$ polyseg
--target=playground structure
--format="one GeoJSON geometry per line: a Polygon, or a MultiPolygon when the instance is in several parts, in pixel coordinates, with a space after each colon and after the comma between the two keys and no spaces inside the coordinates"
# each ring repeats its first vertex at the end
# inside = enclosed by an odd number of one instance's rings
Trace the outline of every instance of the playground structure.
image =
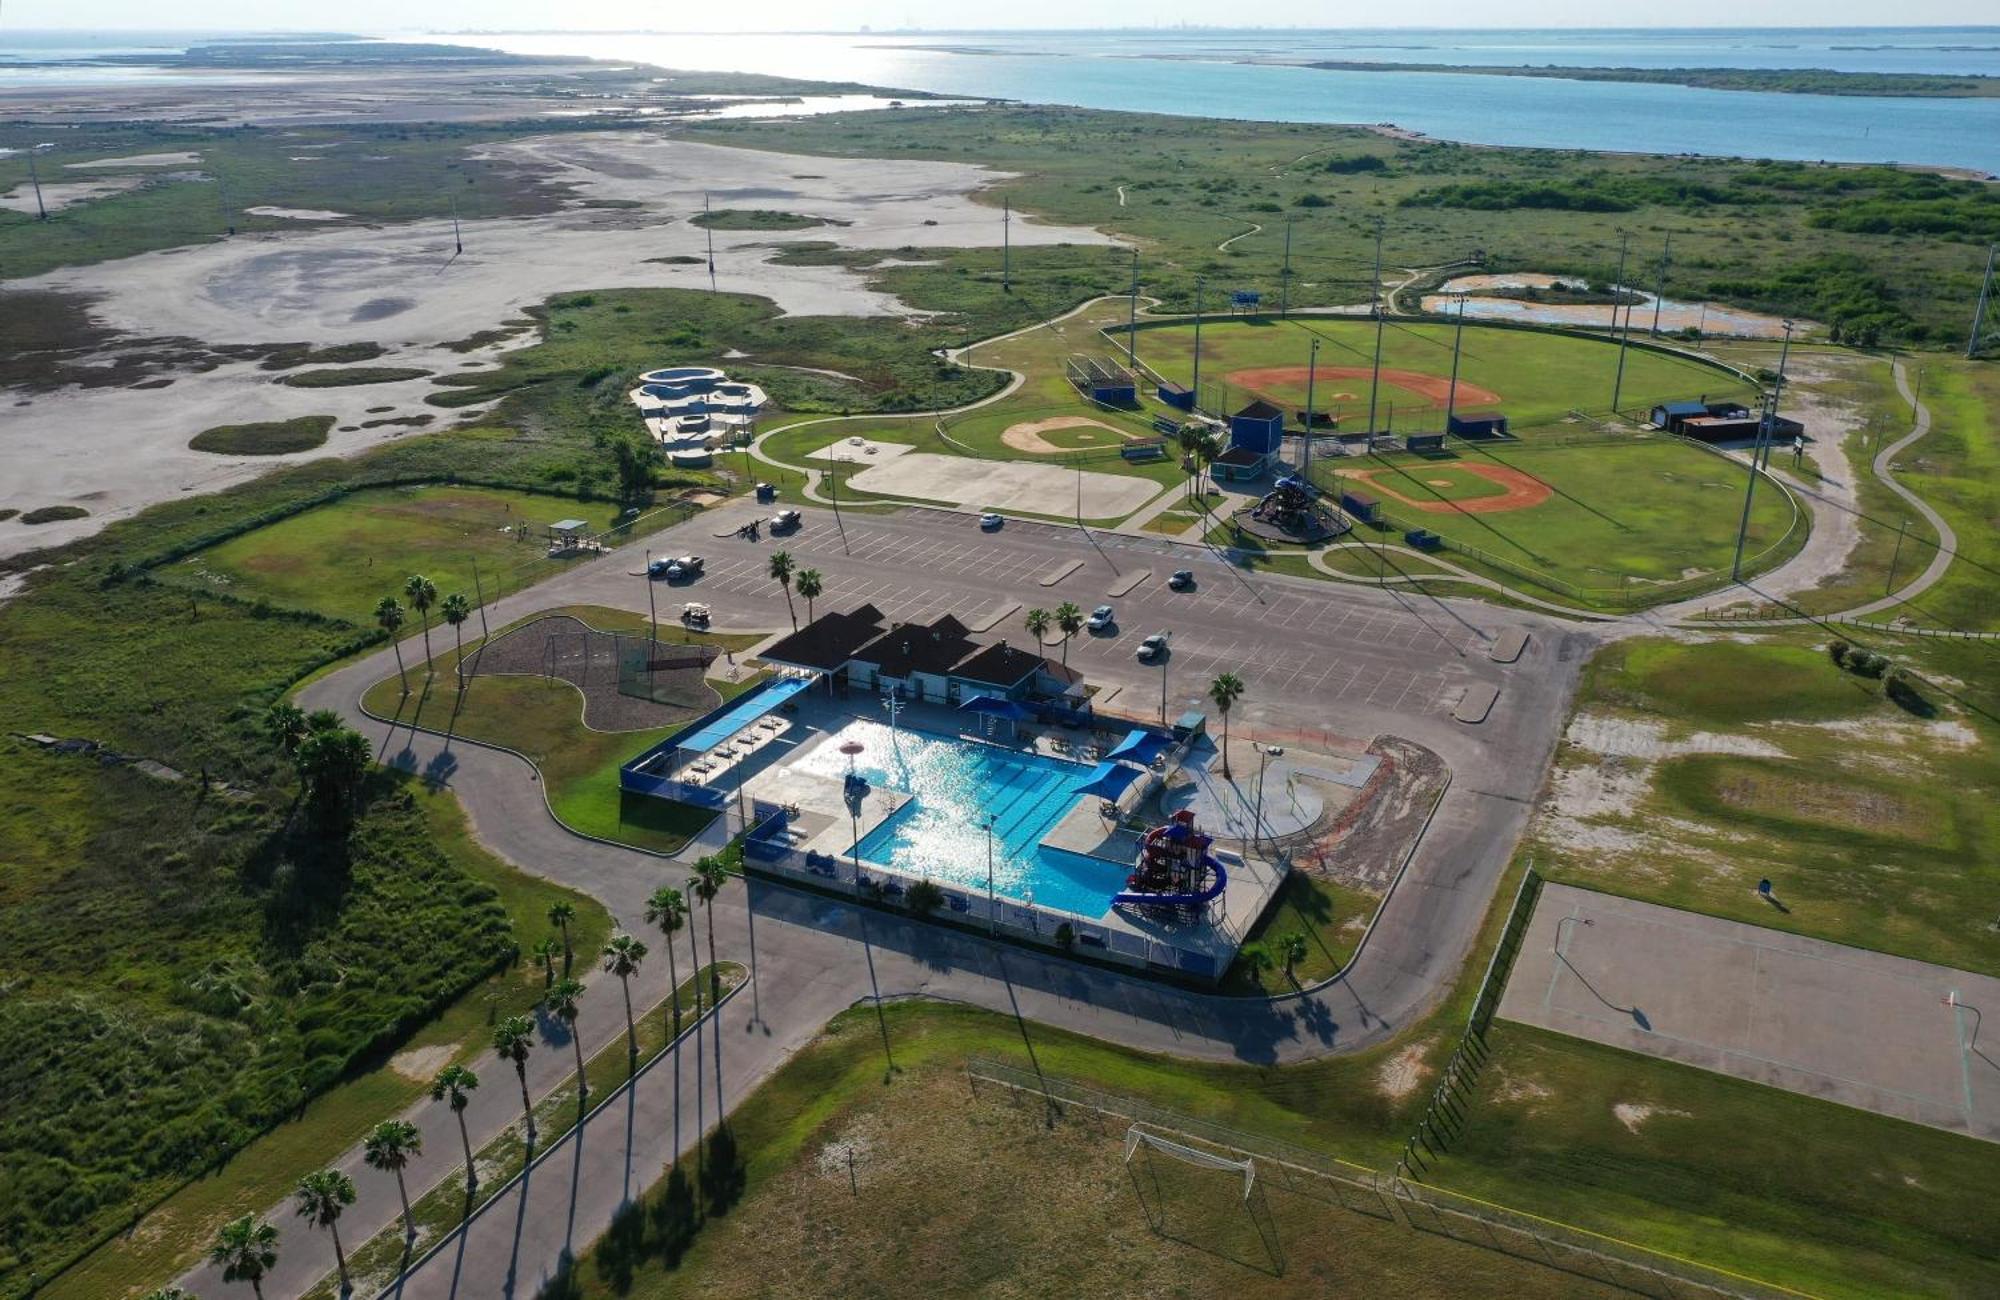
{"type": "Polygon", "coordinates": [[[1141,840],[1137,868],[1128,876],[1126,890],[1113,896],[1114,905],[1170,909],[1203,908],[1223,894],[1229,882],[1226,870],[1211,852],[1213,838],[1198,829],[1192,809],[1180,809],[1166,823],[1148,830],[1141,840]]]}
{"type": "Polygon", "coordinates": [[[711,450],[727,446],[748,428],[769,399],[759,385],[730,381],[724,371],[708,367],[687,366],[657,369],[640,375],[638,386],[628,394],[649,432],[669,454],[711,450]]]}
{"type": "Polygon", "coordinates": [[[1296,475],[1287,475],[1277,480],[1273,490],[1253,505],[1239,512],[1235,522],[1240,529],[1271,541],[1311,544],[1323,542],[1351,531],[1354,523],[1347,515],[1327,502],[1318,488],[1296,475]]]}

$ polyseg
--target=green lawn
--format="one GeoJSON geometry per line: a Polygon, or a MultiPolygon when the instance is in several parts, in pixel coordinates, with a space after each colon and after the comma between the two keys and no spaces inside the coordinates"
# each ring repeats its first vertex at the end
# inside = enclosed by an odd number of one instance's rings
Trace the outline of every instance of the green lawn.
{"type": "Polygon", "coordinates": [[[1819,645],[1788,639],[1777,644],[1622,642],[1602,650],[1585,674],[1577,709],[1593,721],[1583,743],[1561,747],[1552,794],[1530,833],[1537,866],[1552,878],[1674,906],[1989,973],[2000,973],[1989,924],[2000,914],[2000,817],[1985,794],[2000,781],[2000,732],[1990,698],[1997,680],[1987,649],[1913,642],[1882,646],[1899,662],[1951,685],[1922,687],[1936,716],[1917,717],[1885,699],[1880,683],[1837,668],[1819,645]],[[1757,898],[1755,884],[1770,878],[1788,910],[1779,913],[1757,898]],[[1604,753],[1607,729],[1640,738],[1604,753]]]}
{"type": "MultiPolygon", "coordinates": [[[[411,655],[408,696],[397,676],[388,677],[365,692],[364,704],[372,713],[402,723],[506,747],[526,755],[541,771],[550,806],[560,821],[578,831],[667,854],[677,852],[715,816],[711,811],[661,799],[630,795],[619,789],[619,767],[677,729],[681,722],[636,731],[604,732],[583,725],[581,693],[566,681],[536,676],[498,675],[473,678],[462,694],[455,689],[456,650],[446,649],[436,658],[436,675],[426,680],[418,655],[411,655]]],[[[604,631],[640,631],[646,627],[644,616],[594,607],[564,607],[543,613],[566,613],[604,631]]],[[[748,634],[698,634],[662,625],[662,641],[711,642],[739,651],[763,638],[748,634]]],[[[688,709],[683,722],[701,711],[688,709]]]]}
{"type": "Polygon", "coordinates": [[[182,1187],[144,1217],[135,1232],[115,1236],[68,1271],[46,1292],[55,1300],[121,1294],[135,1284],[164,1284],[197,1261],[221,1223],[245,1213],[259,1212],[285,1197],[301,1174],[324,1166],[360,1139],[376,1122],[405,1108],[427,1089],[429,1075],[408,1063],[424,1058],[431,1074],[451,1060],[482,1067],[494,1019],[528,1011],[541,996],[544,981],[526,950],[550,928],[545,916],[552,902],[567,901],[577,909],[570,933],[578,951],[595,952],[611,932],[611,917],[595,900],[504,864],[477,844],[455,799],[449,792],[409,783],[430,840],[472,879],[493,887],[524,956],[465,992],[401,1045],[393,1058],[385,1055],[325,1092],[295,1117],[266,1133],[213,1173],[182,1187]],[[427,1060],[442,1049],[443,1059],[427,1060]]]}
{"type": "MultiPolygon", "coordinates": [[[[1260,394],[1290,409],[1305,407],[1304,371],[1314,339],[1320,340],[1314,409],[1335,414],[1345,426],[1360,429],[1366,421],[1375,332],[1372,322],[1296,317],[1287,321],[1208,321],[1202,331],[1201,377],[1205,410],[1229,411],[1260,394]],[[1252,383],[1236,373],[1271,368],[1296,368],[1299,378],[1252,383]]],[[[1561,421],[1574,408],[1602,414],[1610,409],[1619,349],[1609,341],[1467,324],[1461,351],[1459,409],[1504,411],[1516,436],[1561,421]],[[1465,393],[1473,387],[1498,395],[1497,406],[1465,393]]],[[[1751,388],[1719,368],[1640,349],[1628,349],[1618,410],[1642,420],[1653,403],[1671,399],[1751,396],[1751,388]]],[[[1416,372],[1446,382],[1451,374],[1453,329],[1443,324],[1397,324],[1384,330],[1383,369],[1416,372]]],[[[1138,352],[1145,364],[1184,384],[1193,380],[1193,326],[1175,325],[1140,330],[1138,352]]],[[[1384,381],[1378,396],[1378,427],[1436,430],[1443,426],[1443,403],[1384,381]]]]}
{"type": "Polygon", "coordinates": [[[212,427],[196,435],[189,443],[191,449],[226,455],[276,455],[311,450],[324,444],[335,422],[333,416],[303,416],[288,420],[212,427]]]}
{"type": "Polygon", "coordinates": [[[1462,462],[1417,462],[1399,464],[1395,478],[1404,480],[1403,488],[1409,495],[1416,496],[1415,488],[1422,488],[1421,499],[1451,502],[1478,500],[1482,498],[1505,495],[1507,488],[1477,473],[1462,462]]]}
{"type": "Polygon", "coordinates": [[[1226,991],[1248,995],[1282,993],[1321,982],[1338,972],[1352,956],[1364,930],[1382,900],[1377,895],[1295,871],[1287,876],[1275,902],[1261,915],[1245,942],[1265,945],[1275,962],[1260,978],[1254,975],[1239,961],[1231,966],[1223,985],[1226,991]],[[1290,934],[1299,934],[1307,939],[1307,954],[1287,978],[1279,944],[1290,934]]]}
{"type": "MultiPolygon", "coordinates": [[[[224,590],[371,625],[375,603],[386,594],[407,605],[401,585],[409,573],[424,572],[444,595],[458,591],[474,597],[474,562],[489,599],[500,589],[513,590],[558,571],[565,562],[545,557],[546,525],[564,518],[584,518],[593,534],[612,527],[620,512],[615,505],[487,488],[430,486],[361,491],[241,536],[194,556],[175,572],[208,578],[224,590]]],[[[419,622],[411,610],[407,628],[419,622]]]]}
{"type": "MultiPolygon", "coordinates": [[[[1539,505],[1501,512],[1421,511],[1384,493],[1373,493],[1398,527],[1425,527],[1446,539],[1444,557],[1480,570],[1482,555],[1507,566],[1496,571],[1512,585],[1543,579],[1553,593],[1591,602],[1645,601],[1648,586],[1728,573],[1740,520],[1746,472],[1731,461],[1665,438],[1634,437],[1630,442],[1538,447],[1533,442],[1467,449],[1466,462],[1519,471],[1547,485],[1552,494],[1539,505]]],[[[1315,463],[1314,476],[1318,482],[1369,492],[1368,482],[1347,483],[1340,470],[1372,470],[1371,481],[1415,501],[1468,500],[1430,481],[1442,477],[1433,463],[1400,454],[1315,463]]],[[[1745,557],[1758,571],[1769,567],[1804,543],[1805,515],[1764,482],[1753,505],[1745,557]]]]}

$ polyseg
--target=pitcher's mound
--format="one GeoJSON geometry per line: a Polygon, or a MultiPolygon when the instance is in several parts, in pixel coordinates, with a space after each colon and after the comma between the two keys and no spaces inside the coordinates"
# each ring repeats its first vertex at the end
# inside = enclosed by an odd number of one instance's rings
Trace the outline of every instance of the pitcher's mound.
{"type": "Polygon", "coordinates": [[[1092,418],[1084,416],[1062,416],[1013,424],[1002,432],[1002,442],[1010,448],[1036,454],[1056,454],[1096,445],[1103,446],[1114,445],[1118,439],[1130,439],[1136,436],[1092,418]],[[1070,441],[1073,445],[1063,446],[1045,439],[1042,434],[1059,430],[1085,430],[1102,431],[1097,433],[1075,435],[1070,441]]]}

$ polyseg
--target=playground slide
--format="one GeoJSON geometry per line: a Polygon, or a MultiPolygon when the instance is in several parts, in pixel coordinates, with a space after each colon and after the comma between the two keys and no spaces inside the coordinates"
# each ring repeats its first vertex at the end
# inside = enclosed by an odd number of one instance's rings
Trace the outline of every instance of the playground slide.
{"type": "Polygon", "coordinates": [[[1200,906],[1211,902],[1223,892],[1227,884],[1227,870],[1212,856],[1204,856],[1203,865],[1213,872],[1213,882],[1201,892],[1167,894],[1122,892],[1114,895],[1113,904],[1129,904],[1145,906],[1200,906]]]}

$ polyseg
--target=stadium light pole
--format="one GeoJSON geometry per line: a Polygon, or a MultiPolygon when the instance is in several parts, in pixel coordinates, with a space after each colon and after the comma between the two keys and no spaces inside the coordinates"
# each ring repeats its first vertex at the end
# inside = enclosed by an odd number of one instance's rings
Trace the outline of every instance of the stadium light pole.
{"type": "MultiPolygon", "coordinates": [[[[1994,286],[1994,254],[2000,254],[2000,244],[1990,244],[1986,250],[1986,278],[1980,281],[1980,302],[1972,310],[1972,338],[1966,339],[1966,358],[1970,359],[1980,348],[1980,330],[1986,326],[1986,302],[1991,299],[1994,286]]],[[[36,203],[41,201],[40,190],[36,190],[36,203]]]]}
{"type": "Polygon", "coordinates": [[[1301,475],[1309,485],[1309,477],[1314,420],[1314,384],[1316,373],[1316,358],[1322,341],[1316,334],[1310,341],[1307,389],[1302,440],[1301,475]]]}
{"type": "Polygon", "coordinates": [[[712,219],[709,194],[704,191],[704,228],[706,237],[707,265],[711,283],[711,293],[717,292],[715,259],[714,255],[712,219]]]}
{"type": "Polygon", "coordinates": [[[1280,316],[1282,320],[1288,316],[1289,294],[1289,286],[1292,274],[1291,267],[1291,249],[1294,218],[1288,215],[1285,224],[1283,262],[1281,272],[1281,286],[1280,316]]]}
{"type": "Polygon", "coordinates": [[[1128,361],[1136,371],[1138,364],[1136,358],[1136,308],[1139,283],[1139,252],[1135,244],[1132,253],[1132,262],[1128,312],[1128,361]]]}
{"type": "Polygon", "coordinates": [[[1456,386],[1459,373],[1463,325],[1465,316],[1467,294],[1461,291],[1458,295],[1458,306],[1454,336],[1452,368],[1447,397],[1445,432],[1450,434],[1455,413],[1456,386]]]}
{"type": "Polygon", "coordinates": [[[1665,293],[1671,248],[1671,232],[1666,235],[1662,254],[1655,298],[1655,304],[1649,336],[1658,337],[1661,311],[1665,293]]]}
{"type": "MultiPolygon", "coordinates": [[[[43,198],[36,161],[36,154],[40,146],[31,144],[27,150],[31,179],[37,206],[37,220],[47,221],[48,215],[43,198]]],[[[1975,324],[1975,337],[1978,330],[1975,324]]]]}
{"type": "Polygon", "coordinates": [[[1201,402],[1199,387],[1201,356],[1201,331],[1203,312],[1204,277],[1197,275],[1195,283],[1192,394],[1193,412],[1199,413],[1201,402]]]}
{"type": "Polygon", "coordinates": [[[1003,198],[1003,293],[1011,293],[1011,245],[1010,236],[1011,214],[1010,200],[1003,198]]]}
{"type": "MultiPolygon", "coordinates": [[[[1618,330],[1619,320],[1617,295],[1623,284],[1629,238],[1629,234],[1622,232],[1619,259],[1612,286],[1613,312],[1611,323],[1614,332],[1618,330]]],[[[1615,417],[1621,394],[1625,353],[1621,342],[1618,357],[1611,405],[1612,413],[1615,417]]]]}
{"type": "Polygon", "coordinates": [[[1366,431],[1372,442],[1378,409],[1380,366],[1383,343],[1384,311],[1381,295],[1382,244],[1384,223],[1378,218],[1375,239],[1374,274],[1370,299],[1376,324],[1370,390],[1368,427],[1366,431]]]}
{"type": "Polygon", "coordinates": [[[1784,372],[1794,323],[1788,320],[1784,322],[1785,336],[1777,381],[1765,399],[1757,434],[1752,447],[1749,476],[1732,565],[1732,581],[1740,581],[1742,557],[1747,537],[1747,527],[1751,512],[1757,477],[1776,414],[1778,399],[1784,384],[1784,372]]]}

